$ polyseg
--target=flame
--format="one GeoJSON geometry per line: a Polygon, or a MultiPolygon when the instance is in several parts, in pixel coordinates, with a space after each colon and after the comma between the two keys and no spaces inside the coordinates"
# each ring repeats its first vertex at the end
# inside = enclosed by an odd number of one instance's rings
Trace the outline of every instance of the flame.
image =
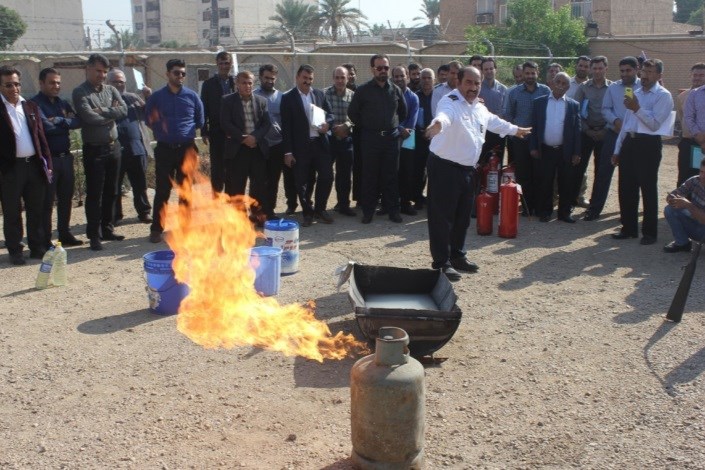
{"type": "Polygon", "coordinates": [[[280,352],[288,356],[301,356],[321,362],[325,359],[340,359],[365,351],[365,346],[352,336],[339,332],[333,336],[327,324],[313,317],[314,303],[281,305],[272,297],[261,297],[254,289],[255,272],[250,265],[250,248],[254,246],[257,234],[248,218],[247,207],[255,202],[246,196],[230,197],[223,193],[212,193],[209,179],[198,171],[198,156],[194,151],[185,157],[182,169],[186,176],[181,185],[174,184],[179,196],[179,204],[168,204],[162,212],[167,232],[166,241],[175,253],[173,268],[177,279],[190,285],[190,293],[181,303],[177,318],[177,329],[195,342],[207,348],[230,348],[247,345],[280,352]]]}

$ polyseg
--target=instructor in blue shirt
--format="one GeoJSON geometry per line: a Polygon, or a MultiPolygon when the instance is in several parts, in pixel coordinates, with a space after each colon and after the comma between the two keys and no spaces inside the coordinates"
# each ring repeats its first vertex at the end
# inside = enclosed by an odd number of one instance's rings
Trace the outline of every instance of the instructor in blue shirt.
{"type": "Polygon", "coordinates": [[[183,179],[182,165],[187,152],[192,151],[196,156],[198,149],[195,144],[196,130],[204,127],[204,108],[199,96],[192,90],[183,85],[186,74],[186,63],[180,59],[172,59],[167,62],[167,85],[153,93],[147,101],[145,108],[147,124],[152,130],[157,143],[155,154],[156,189],[153,205],[153,219],[149,241],[158,244],[162,239],[163,226],[160,213],[169,198],[171,191],[171,177],[180,185],[183,179]]]}

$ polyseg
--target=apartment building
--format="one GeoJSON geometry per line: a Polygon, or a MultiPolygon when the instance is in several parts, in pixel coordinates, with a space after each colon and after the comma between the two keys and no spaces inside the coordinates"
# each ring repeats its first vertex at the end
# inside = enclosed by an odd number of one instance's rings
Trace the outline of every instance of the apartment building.
{"type": "MultiPolygon", "coordinates": [[[[673,0],[552,0],[554,8],[570,5],[573,16],[584,19],[588,22],[597,24],[599,34],[615,36],[671,33],[673,29],[672,15],[673,11],[673,0]]],[[[504,25],[508,16],[508,0],[440,0],[440,19],[441,29],[445,31],[445,38],[449,40],[463,40],[465,28],[469,25],[504,25]]]]}
{"type": "Polygon", "coordinates": [[[82,4],[81,0],[55,0],[50,2],[39,0],[2,0],[2,5],[15,10],[23,19],[27,25],[27,29],[24,35],[16,41],[12,49],[16,51],[78,51],[84,49],[84,37],[82,4]]]}

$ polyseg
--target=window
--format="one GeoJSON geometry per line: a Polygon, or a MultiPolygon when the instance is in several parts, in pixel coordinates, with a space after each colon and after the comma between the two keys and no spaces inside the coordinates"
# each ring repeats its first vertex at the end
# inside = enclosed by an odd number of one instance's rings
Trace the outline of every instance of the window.
{"type": "Polygon", "coordinates": [[[230,18],[229,9],[227,8],[220,8],[219,11],[219,18],[221,19],[225,19],[230,18]]]}
{"type": "Polygon", "coordinates": [[[135,23],[135,25],[134,26],[136,31],[139,31],[144,29],[144,23],[135,23]]]}
{"type": "Polygon", "coordinates": [[[157,43],[161,42],[161,40],[160,36],[150,35],[151,36],[147,36],[147,42],[150,43],[157,43]]]}
{"type": "Polygon", "coordinates": [[[495,11],[495,0],[478,0],[477,5],[477,15],[481,14],[492,13],[492,15],[495,11]]]}
{"type": "Polygon", "coordinates": [[[592,8],[592,0],[582,1],[571,0],[571,12],[573,17],[578,18],[591,18],[592,8]]]}
{"type": "Polygon", "coordinates": [[[219,36],[222,37],[230,37],[231,31],[229,26],[221,26],[219,30],[219,36]]]}
{"type": "Polygon", "coordinates": [[[210,37],[210,29],[203,29],[202,32],[202,38],[205,39],[209,39],[210,37]]]}
{"type": "Polygon", "coordinates": [[[142,5],[135,5],[134,8],[134,12],[137,13],[142,13],[143,9],[142,5]]]}
{"type": "Polygon", "coordinates": [[[146,7],[146,11],[158,11],[160,10],[159,3],[157,2],[151,1],[153,2],[147,2],[146,7]]]}
{"type": "Polygon", "coordinates": [[[203,15],[202,20],[205,21],[210,22],[211,20],[211,11],[209,10],[207,10],[203,12],[203,15]]]}
{"type": "Polygon", "coordinates": [[[158,28],[160,27],[160,23],[159,19],[148,19],[147,22],[147,27],[150,28],[158,28]]]}

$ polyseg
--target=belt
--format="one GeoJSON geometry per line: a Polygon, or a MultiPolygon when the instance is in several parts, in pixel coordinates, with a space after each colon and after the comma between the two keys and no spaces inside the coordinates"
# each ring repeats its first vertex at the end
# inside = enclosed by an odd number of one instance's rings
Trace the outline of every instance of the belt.
{"type": "Polygon", "coordinates": [[[459,163],[441,157],[432,152],[430,152],[430,156],[444,163],[454,167],[457,167],[470,172],[473,173],[477,170],[475,166],[471,166],[463,165],[459,163]]]}
{"type": "Polygon", "coordinates": [[[192,141],[181,143],[168,143],[160,141],[157,142],[157,145],[165,147],[172,149],[180,149],[186,147],[191,147],[195,144],[193,140],[192,141]]]}
{"type": "Polygon", "coordinates": [[[32,159],[36,157],[36,153],[35,155],[33,155],[25,157],[17,157],[16,160],[17,161],[19,162],[30,163],[32,159]]]}
{"type": "Polygon", "coordinates": [[[366,131],[373,134],[374,135],[383,136],[390,136],[394,134],[395,132],[399,132],[397,128],[393,128],[395,129],[385,130],[379,130],[365,129],[365,132],[366,131]]]}
{"type": "Polygon", "coordinates": [[[558,150],[562,148],[563,147],[562,143],[561,145],[552,145],[542,144],[542,146],[555,150],[558,150]]]}
{"type": "Polygon", "coordinates": [[[656,138],[661,137],[658,135],[654,135],[642,133],[634,132],[627,132],[628,136],[633,139],[642,138],[656,138]]]}

